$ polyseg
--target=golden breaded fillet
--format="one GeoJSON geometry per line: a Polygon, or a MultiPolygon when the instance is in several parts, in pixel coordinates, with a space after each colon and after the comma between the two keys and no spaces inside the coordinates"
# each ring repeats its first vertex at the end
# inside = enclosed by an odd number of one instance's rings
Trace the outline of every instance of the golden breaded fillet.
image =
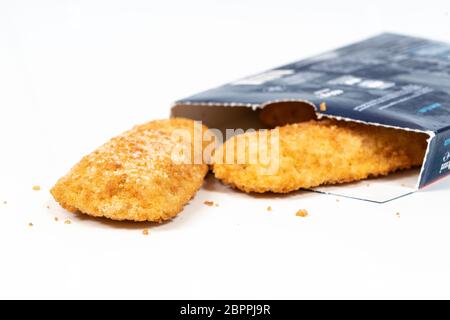
{"type": "MultiPolygon", "coordinates": [[[[427,145],[427,134],[361,124],[353,122],[329,120],[316,121],[312,121],[285,126],[269,131],[274,134],[274,130],[279,130],[279,148],[276,154],[268,152],[270,161],[262,164],[256,163],[239,163],[235,157],[234,164],[226,164],[224,156],[229,148],[237,148],[236,135],[216,150],[213,168],[215,176],[223,182],[246,192],[269,192],[284,193],[304,188],[310,188],[325,184],[334,184],[348,182],[387,174],[394,171],[421,165],[427,145]],[[261,173],[276,162],[278,170],[269,175],[261,173]]],[[[250,146],[252,135],[261,135],[261,131],[254,133],[244,133],[246,159],[249,160],[249,150],[250,146]]],[[[237,152],[236,157],[241,153],[237,152]]]]}
{"type": "MultiPolygon", "coordinates": [[[[201,186],[208,169],[207,164],[180,164],[172,162],[171,158],[172,150],[181,146],[183,151],[194,150],[194,121],[180,118],[154,121],[138,126],[114,138],[84,158],[70,170],[68,174],[60,179],[51,190],[52,196],[65,208],[71,211],[79,211],[86,214],[99,217],[105,217],[115,220],[151,221],[162,221],[174,217],[193,196],[201,186]],[[176,129],[184,129],[192,138],[190,142],[171,135],[176,129]]],[[[193,153],[184,152],[185,157],[193,158],[193,153]]],[[[200,135],[207,128],[199,126],[200,135]]],[[[181,151],[180,160],[183,155],[181,151]]]]}

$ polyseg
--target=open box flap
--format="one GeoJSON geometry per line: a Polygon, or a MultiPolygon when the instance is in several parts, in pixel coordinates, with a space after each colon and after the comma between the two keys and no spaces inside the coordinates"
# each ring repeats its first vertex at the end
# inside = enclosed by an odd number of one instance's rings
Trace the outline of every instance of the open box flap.
{"type": "Polygon", "coordinates": [[[379,203],[384,203],[404,196],[412,193],[417,190],[416,185],[419,174],[419,169],[413,169],[392,174],[382,178],[377,178],[365,180],[339,185],[321,186],[313,189],[312,191],[328,194],[342,196],[356,199],[369,201],[379,203]]]}

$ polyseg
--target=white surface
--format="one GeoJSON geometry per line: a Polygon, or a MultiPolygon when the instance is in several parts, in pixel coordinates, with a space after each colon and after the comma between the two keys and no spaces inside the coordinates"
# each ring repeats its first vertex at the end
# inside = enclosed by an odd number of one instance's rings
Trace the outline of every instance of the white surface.
{"type": "Polygon", "coordinates": [[[286,196],[250,196],[230,190],[210,178],[180,216],[170,223],[150,227],[150,236],[142,235],[143,224],[112,223],[69,214],[57,206],[48,193],[48,188],[82,156],[112,136],[138,123],[167,116],[172,101],[198,91],[369,36],[381,31],[393,31],[450,41],[450,2],[446,1],[380,1],[369,3],[361,1],[307,1],[278,1],[271,4],[261,1],[56,1],[0,1],[0,140],[2,149],[0,168],[0,298],[450,298],[450,214],[448,206],[450,179],[438,183],[421,192],[384,204],[377,204],[313,193],[301,192],[286,196]],[[296,217],[295,212],[303,207],[311,213],[307,218],[296,217]],[[221,207],[206,207],[203,200],[216,200],[221,207]],[[39,193],[31,189],[37,184],[43,186],[39,193]],[[73,221],[69,226],[62,222],[68,217],[73,221]],[[270,204],[274,211],[265,211],[270,204]]]}

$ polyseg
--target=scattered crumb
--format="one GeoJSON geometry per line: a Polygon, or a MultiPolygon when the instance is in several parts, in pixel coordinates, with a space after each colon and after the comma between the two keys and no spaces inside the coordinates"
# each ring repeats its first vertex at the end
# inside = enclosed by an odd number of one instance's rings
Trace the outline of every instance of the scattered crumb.
{"type": "Polygon", "coordinates": [[[368,183],[365,185],[368,187],[372,186],[368,183]]]}
{"type": "Polygon", "coordinates": [[[213,206],[214,205],[214,201],[204,201],[204,204],[208,206],[213,206]]]}
{"type": "Polygon", "coordinates": [[[215,207],[219,207],[219,204],[217,203],[215,203],[215,207]]]}
{"type": "Polygon", "coordinates": [[[64,224],[71,224],[72,223],[70,219],[66,219],[64,222],[64,224]]]}
{"type": "Polygon", "coordinates": [[[340,202],[340,200],[336,198],[336,202],[340,202]]]}
{"type": "Polygon", "coordinates": [[[270,206],[268,206],[267,209],[267,211],[272,211],[272,207],[270,206]]]}
{"type": "Polygon", "coordinates": [[[54,221],[58,222],[59,220],[59,218],[58,217],[54,217],[54,221]]]}
{"type": "Polygon", "coordinates": [[[40,191],[41,189],[42,188],[38,185],[36,185],[31,188],[35,191],[40,191]]]}
{"type": "Polygon", "coordinates": [[[319,107],[320,111],[323,112],[327,110],[327,107],[325,102],[322,102],[319,107]]]}
{"type": "Polygon", "coordinates": [[[400,212],[398,212],[397,211],[396,216],[400,218],[400,212]]]}
{"type": "Polygon", "coordinates": [[[142,234],[145,235],[149,235],[149,230],[147,229],[143,229],[142,234]]]}
{"type": "Polygon", "coordinates": [[[6,205],[7,203],[7,201],[2,201],[4,202],[2,203],[6,205]]]}
{"type": "Polygon", "coordinates": [[[50,209],[50,206],[48,205],[45,207],[48,209],[50,209]]]}
{"type": "Polygon", "coordinates": [[[303,217],[307,217],[309,215],[307,210],[303,209],[301,209],[296,212],[296,216],[303,217]]]}
{"type": "Polygon", "coordinates": [[[30,227],[34,226],[33,225],[33,223],[29,222],[28,225],[30,227]]]}

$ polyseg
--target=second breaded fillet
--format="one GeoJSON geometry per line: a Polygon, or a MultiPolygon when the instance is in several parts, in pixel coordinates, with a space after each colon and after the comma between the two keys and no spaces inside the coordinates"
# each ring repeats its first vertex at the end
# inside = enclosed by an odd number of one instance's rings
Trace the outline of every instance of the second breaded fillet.
{"type": "MultiPolygon", "coordinates": [[[[354,181],[387,174],[397,170],[420,166],[424,158],[428,138],[426,134],[344,121],[323,120],[321,121],[312,121],[285,126],[270,131],[279,130],[279,148],[276,154],[270,153],[270,161],[263,164],[246,162],[239,164],[235,157],[234,164],[226,164],[224,156],[229,148],[236,148],[238,136],[233,137],[217,150],[213,170],[216,177],[226,183],[246,192],[269,192],[284,193],[304,188],[310,188],[325,184],[334,184],[354,181]],[[279,169],[269,174],[266,169],[271,166],[279,169]]],[[[245,151],[247,161],[249,154],[250,138],[255,134],[259,136],[261,132],[243,134],[246,139],[245,151]]],[[[271,150],[267,147],[263,150],[271,150]]]]}
{"type": "Polygon", "coordinates": [[[162,221],[174,217],[193,196],[201,186],[208,169],[207,164],[196,164],[173,162],[171,156],[175,147],[180,149],[180,160],[184,156],[193,158],[194,128],[199,129],[201,136],[206,127],[198,125],[194,127],[194,121],[180,118],[154,121],[138,126],[114,138],[84,158],[70,170],[68,174],[60,179],[51,190],[52,196],[65,208],[71,211],[79,211],[89,215],[117,220],[150,221],[162,221]],[[191,137],[191,141],[173,135],[174,131],[181,129],[191,137]]]}

